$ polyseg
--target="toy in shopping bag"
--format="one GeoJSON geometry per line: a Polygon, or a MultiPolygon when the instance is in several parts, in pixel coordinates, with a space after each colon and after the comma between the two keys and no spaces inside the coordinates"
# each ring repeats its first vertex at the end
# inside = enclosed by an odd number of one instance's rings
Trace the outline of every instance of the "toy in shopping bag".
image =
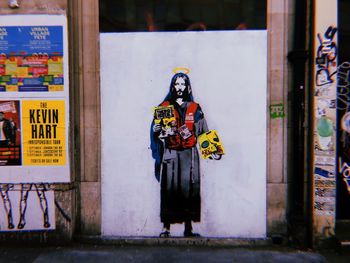
{"type": "Polygon", "coordinates": [[[216,130],[211,130],[199,136],[198,140],[199,140],[200,151],[204,160],[208,158],[218,160],[220,160],[222,156],[224,153],[224,149],[221,141],[216,130]]]}

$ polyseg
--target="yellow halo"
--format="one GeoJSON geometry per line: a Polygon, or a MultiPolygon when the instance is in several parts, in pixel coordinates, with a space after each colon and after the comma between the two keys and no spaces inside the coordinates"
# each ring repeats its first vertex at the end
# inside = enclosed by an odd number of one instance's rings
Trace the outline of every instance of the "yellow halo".
{"type": "Polygon", "coordinates": [[[182,67],[177,67],[173,69],[173,71],[175,74],[180,73],[188,74],[190,71],[188,68],[182,67]]]}

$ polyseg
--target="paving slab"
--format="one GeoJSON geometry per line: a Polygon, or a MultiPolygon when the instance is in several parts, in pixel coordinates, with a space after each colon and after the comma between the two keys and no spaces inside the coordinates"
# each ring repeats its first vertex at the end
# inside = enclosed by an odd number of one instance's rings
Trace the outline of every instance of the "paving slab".
{"type": "Polygon", "coordinates": [[[132,263],[136,262],[143,263],[212,263],[233,263],[235,262],[244,263],[325,263],[329,262],[325,257],[318,253],[286,249],[261,248],[257,249],[251,248],[228,248],[206,247],[184,247],[162,246],[158,247],[150,246],[127,246],[76,245],[72,246],[42,247],[0,247],[0,262],[29,262],[42,263],[47,262],[54,263],[58,262],[71,263],[85,263],[100,262],[107,263],[111,262],[122,263],[132,263]]]}

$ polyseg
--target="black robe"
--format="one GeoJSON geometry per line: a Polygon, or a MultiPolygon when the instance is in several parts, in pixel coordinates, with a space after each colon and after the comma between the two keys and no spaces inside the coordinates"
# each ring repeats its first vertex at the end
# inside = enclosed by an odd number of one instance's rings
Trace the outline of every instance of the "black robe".
{"type": "MultiPolygon", "coordinates": [[[[180,150],[171,150],[166,148],[165,144],[161,165],[161,222],[168,224],[177,223],[182,223],[186,221],[200,222],[200,209],[201,205],[200,190],[200,169],[199,154],[196,146],[188,149],[180,150]]],[[[194,125],[196,138],[203,133],[208,131],[207,125],[200,107],[199,106],[195,114],[195,123],[194,125]]],[[[179,114],[181,122],[180,126],[184,124],[186,110],[188,103],[185,102],[180,106],[175,103],[174,106],[179,114]]]]}

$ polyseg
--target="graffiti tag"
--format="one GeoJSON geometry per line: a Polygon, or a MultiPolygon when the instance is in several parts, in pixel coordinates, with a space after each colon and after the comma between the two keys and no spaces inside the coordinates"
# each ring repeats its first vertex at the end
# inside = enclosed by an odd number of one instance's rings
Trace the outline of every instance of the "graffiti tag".
{"type": "Polygon", "coordinates": [[[333,39],[337,31],[337,27],[329,26],[325,33],[323,38],[320,33],[316,34],[321,45],[318,47],[316,59],[317,70],[316,73],[316,86],[322,86],[328,84],[333,83],[332,77],[336,72],[330,72],[330,67],[336,65],[337,49],[336,43],[333,39]]]}
{"type": "Polygon", "coordinates": [[[348,111],[350,107],[350,90],[349,86],[350,78],[350,62],[343,62],[338,68],[337,72],[338,88],[337,97],[338,103],[337,108],[341,110],[345,110],[348,111]]]}
{"type": "Polygon", "coordinates": [[[346,183],[347,189],[350,195],[350,167],[347,163],[342,161],[342,157],[339,157],[339,173],[342,174],[343,178],[343,181],[346,183]]]}

